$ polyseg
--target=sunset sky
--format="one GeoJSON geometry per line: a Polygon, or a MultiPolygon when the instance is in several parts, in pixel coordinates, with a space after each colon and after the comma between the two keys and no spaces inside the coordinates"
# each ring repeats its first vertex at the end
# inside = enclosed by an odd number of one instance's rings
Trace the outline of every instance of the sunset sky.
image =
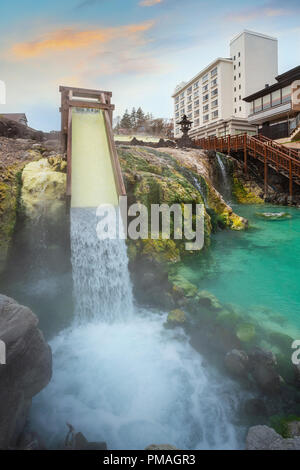
{"type": "Polygon", "coordinates": [[[7,93],[7,105],[0,105],[0,112],[26,112],[30,126],[43,130],[58,129],[60,124],[58,85],[63,85],[105,89],[113,92],[113,101],[116,106],[115,116],[123,113],[125,109],[139,106],[158,117],[172,117],[171,94],[178,83],[189,79],[218,56],[229,57],[229,40],[245,28],[278,37],[279,41],[279,73],[283,72],[300,64],[300,0],[279,0],[242,2],[235,0],[220,1],[212,0],[42,0],[15,0],[10,2],[0,1],[0,79],[6,81],[7,93]]]}

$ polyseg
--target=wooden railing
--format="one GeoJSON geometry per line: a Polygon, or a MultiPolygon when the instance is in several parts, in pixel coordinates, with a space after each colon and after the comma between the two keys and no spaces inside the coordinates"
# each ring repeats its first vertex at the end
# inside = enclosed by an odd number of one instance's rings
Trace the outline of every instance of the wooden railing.
{"type": "Polygon", "coordinates": [[[265,194],[267,194],[268,183],[268,167],[272,168],[277,172],[289,178],[289,192],[291,197],[293,193],[293,182],[300,186],[300,157],[298,153],[289,154],[284,150],[280,144],[275,143],[269,139],[257,136],[253,137],[246,134],[241,134],[237,135],[230,135],[223,137],[214,137],[198,139],[194,141],[195,145],[206,150],[213,150],[230,155],[230,153],[242,151],[244,158],[244,169],[247,174],[248,155],[263,162],[264,164],[264,172],[265,194]]]}

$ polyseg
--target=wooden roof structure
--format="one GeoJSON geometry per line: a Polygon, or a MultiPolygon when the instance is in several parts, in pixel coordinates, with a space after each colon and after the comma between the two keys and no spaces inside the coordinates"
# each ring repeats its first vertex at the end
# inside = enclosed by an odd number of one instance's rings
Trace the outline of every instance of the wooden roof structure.
{"type": "Polygon", "coordinates": [[[111,103],[112,93],[107,91],[60,86],[59,90],[61,94],[61,105],[60,109],[61,115],[61,139],[62,151],[67,153],[67,196],[71,196],[72,155],[72,108],[90,108],[102,110],[104,115],[104,120],[114,176],[117,192],[119,196],[126,195],[126,193],[121,170],[113,136],[112,125],[113,111],[115,107],[111,103]]]}

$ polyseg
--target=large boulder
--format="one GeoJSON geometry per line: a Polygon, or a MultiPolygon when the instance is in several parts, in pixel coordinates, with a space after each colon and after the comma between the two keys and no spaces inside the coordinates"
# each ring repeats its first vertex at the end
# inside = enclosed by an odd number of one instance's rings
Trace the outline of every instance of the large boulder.
{"type": "Polygon", "coordinates": [[[52,357],[51,350],[38,327],[38,319],[29,308],[19,305],[15,300],[0,294],[0,340],[6,345],[6,364],[0,365],[0,448],[4,449],[16,445],[18,437],[23,430],[31,403],[31,399],[45,387],[50,382],[52,371],[52,357]]]}
{"type": "Polygon", "coordinates": [[[237,376],[244,377],[248,375],[248,371],[249,361],[247,354],[243,351],[241,350],[233,349],[226,354],[225,359],[225,366],[229,373],[235,376],[237,376]]]}
{"type": "Polygon", "coordinates": [[[258,425],[250,428],[246,439],[246,449],[249,450],[300,450],[300,437],[288,438],[286,439],[281,436],[273,429],[267,426],[263,425],[258,425]]]}
{"type": "Polygon", "coordinates": [[[250,369],[253,378],[258,386],[263,392],[268,393],[275,393],[280,391],[283,380],[277,371],[277,364],[275,356],[272,352],[263,350],[259,348],[256,348],[249,353],[250,369]]]}
{"type": "Polygon", "coordinates": [[[46,212],[48,217],[57,217],[65,208],[66,186],[66,175],[63,171],[65,168],[65,162],[59,157],[55,158],[53,157],[50,159],[42,158],[40,160],[28,163],[25,167],[22,174],[22,184],[21,200],[26,216],[33,218],[39,217],[42,213],[46,212]]]}

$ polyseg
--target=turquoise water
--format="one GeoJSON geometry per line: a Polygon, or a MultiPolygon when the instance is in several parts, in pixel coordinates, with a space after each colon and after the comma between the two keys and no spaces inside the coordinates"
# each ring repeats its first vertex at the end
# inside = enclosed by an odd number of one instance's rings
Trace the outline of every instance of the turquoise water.
{"type": "Polygon", "coordinates": [[[216,295],[222,303],[233,304],[242,311],[252,316],[263,325],[279,331],[283,331],[295,337],[300,331],[300,209],[265,205],[233,205],[233,211],[249,219],[249,229],[244,232],[222,231],[213,236],[211,246],[204,255],[180,266],[180,274],[201,288],[209,291],[216,295]],[[287,213],[289,218],[274,220],[266,220],[258,215],[266,212],[278,213],[282,212],[287,213]]]}

